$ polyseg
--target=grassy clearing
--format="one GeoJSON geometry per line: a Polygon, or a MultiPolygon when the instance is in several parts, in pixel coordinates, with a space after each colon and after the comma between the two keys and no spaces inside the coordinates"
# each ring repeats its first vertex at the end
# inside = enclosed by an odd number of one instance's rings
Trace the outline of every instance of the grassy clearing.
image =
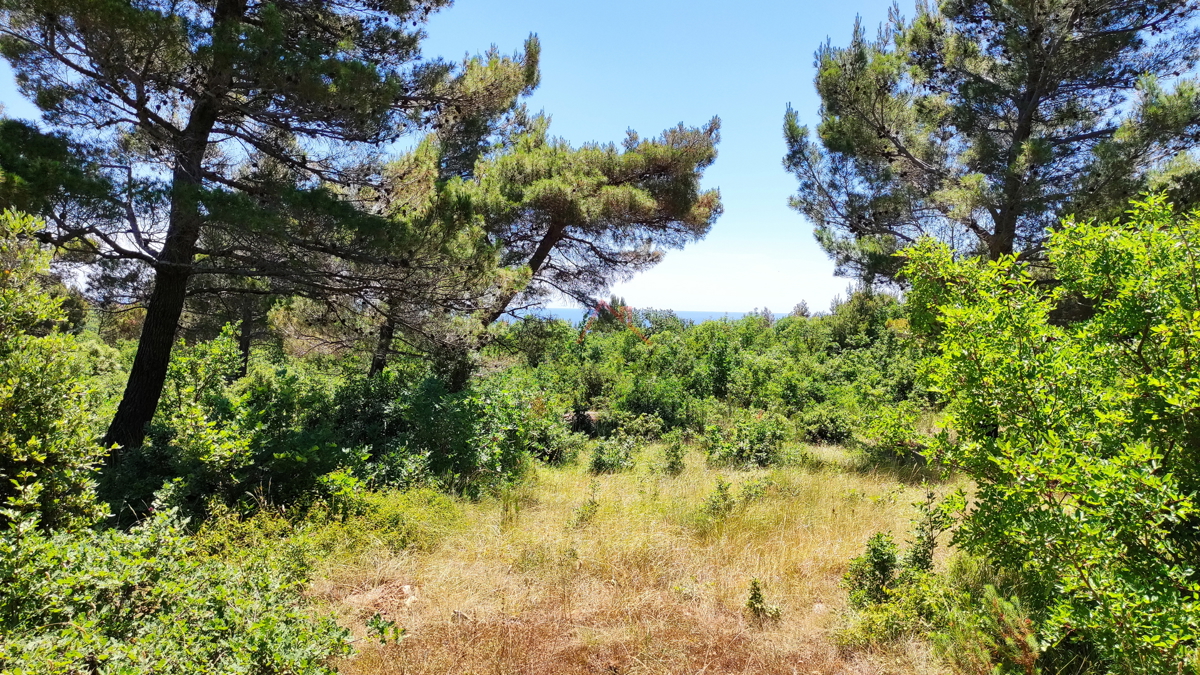
{"type": "Polygon", "coordinates": [[[359,638],[359,654],[338,665],[344,673],[921,673],[937,671],[925,645],[915,641],[868,654],[840,654],[828,637],[845,608],[845,592],[838,586],[847,562],[876,530],[906,534],[914,501],[924,495],[920,476],[910,471],[862,470],[837,448],[819,449],[816,463],[773,470],[733,471],[706,467],[696,452],[689,455],[682,475],[672,477],[650,468],[661,460],[661,447],[643,448],[637,470],[596,477],[580,466],[539,469],[531,481],[497,498],[461,506],[439,543],[425,551],[401,551],[379,545],[323,559],[317,565],[311,592],[315,601],[334,610],[359,638]],[[398,644],[382,645],[370,639],[365,623],[379,611],[407,629],[408,637],[398,644]],[[761,580],[766,602],[780,608],[779,621],[758,621],[745,610],[752,578],[761,580]],[[716,487],[722,479],[730,484],[723,498],[716,487]]]}

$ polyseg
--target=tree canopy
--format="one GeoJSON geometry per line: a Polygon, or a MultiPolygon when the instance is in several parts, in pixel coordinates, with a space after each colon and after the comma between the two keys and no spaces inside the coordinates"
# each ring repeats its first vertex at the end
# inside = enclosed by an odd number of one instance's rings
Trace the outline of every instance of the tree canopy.
{"type": "Polygon", "coordinates": [[[820,119],[813,136],[790,107],[785,117],[786,168],[799,179],[799,191],[790,203],[814,223],[818,239],[845,274],[893,276],[899,264],[891,253],[930,234],[959,251],[995,257],[1010,253],[1039,259],[1049,232],[1067,214],[1110,216],[1121,213],[1129,199],[1150,186],[1175,187],[1179,203],[1193,201],[1194,164],[1184,155],[1200,135],[1200,89],[1190,78],[1200,47],[1195,1],[984,0],[979,2],[952,0],[936,6],[920,3],[912,20],[905,20],[895,8],[873,41],[858,23],[846,48],[825,44],[816,52],[816,87],[821,100],[820,119]]]}
{"type": "Polygon", "coordinates": [[[700,188],[703,171],[715,161],[720,122],[716,117],[701,127],[675,126],[654,139],[644,139],[631,130],[621,145],[592,143],[575,149],[564,140],[548,136],[548,119],[536,118],[524,132],[517,135],[509,147],[479,165],[476,199],[491,237],[502,245],[504,265],[528,267],[530,281],[521,291],[497,292],[485,322],[490,323],[507,311],[518,295],[531,302],[557,292],[589,306],[613,283],[658,263],[666,251],[703,238],[722,211],[719,190],[700,188]]]}
{"type": "Polygon", "coordinates": [[[396,238],[392,220],[355,207],[355,191],[380,181],[379,146],[443,121],[459,125],[504,108],[537,83],[538,42],[531,38],[523,54],[507,59],[495,54],[457,64],[420,56],[421,24],[447,0],[256,3],[239,0],[145,5],[121,0],[53,2],[22,0],[2,4],[0,50],[13,67],[22,91],[40,107],[49,126],[101,154],[117,211],[97,217],[54,217],[48,238],[58,244],[82,242],[99,258],[134,262],[152,270],[154,282],[128,387],[106,441],[124,446],[138,445],[156,406],[191,279],[201,273],[276,278],[298,285],[356,290],[372,284],[351,270],[392,268],[394,247],[377,245],[396,238]]]}

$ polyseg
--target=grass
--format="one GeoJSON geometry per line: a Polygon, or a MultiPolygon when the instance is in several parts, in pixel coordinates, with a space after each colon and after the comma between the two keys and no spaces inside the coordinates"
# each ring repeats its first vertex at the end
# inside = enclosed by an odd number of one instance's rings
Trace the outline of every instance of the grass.
{"type": "Polygon", "coordinates": [[[911,473],[862,469],[836,448],[816,449],[817,461],[775,470],[732,471],[708,468],[697,453],[688,454],[685,470],[674,478],[652,468],[658,451],[646,447],[634,471],[594,476],[582,466],[539,469],[530,481],[488,501],[460,504],[437,543],[421,551],[384,546],[351,547],[315,562],[310,595],[319,606],[332,609],[359,639],[359,654],[338,664],[339,672],[354,674],[494,673],[937,673],[926,644],[913,640],[868,653],[841,653],[829,637],[845,611],[845,591],[838,586],[847,564],[875,531],[890,531],[903,540],[913,513],[910,504],[924,496],[919,480],[911,473]],[[757,621],[746,612],[751,579],[760,579],[765,602],[780,609],[779,621],[757,621]],[[378,613],[407,629],[400,643],[381,644],[370,639],[366,625],[378,613]],[[727,507],[714,516],[711,505],[719,479],[728,481],[727,507]]]}

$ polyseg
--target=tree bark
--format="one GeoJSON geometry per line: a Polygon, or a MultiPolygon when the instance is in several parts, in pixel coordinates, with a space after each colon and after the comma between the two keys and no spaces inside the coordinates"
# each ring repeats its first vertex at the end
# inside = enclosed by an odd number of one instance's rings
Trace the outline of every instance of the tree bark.
{"type": "MultiPolygon", "coordinates": [[[[215,10],[213,43],[224,43],[214,50],[214,59],[206,78],[206,85],[197,98],[186,126],[175,140],[176,159],[172,177],[171,202],[167,235],[155,266],[155,280],[137,350],[122,400],[103,441],[105,446],[116,445],[123,449],[138,447],[144,442],[146,427],[153,418],[164,386],[179,319],[183,311],[191,269],[204,218],[199,207],[199,193],[203,186],[203,163],[208,144],[233,76],[234,43],[237,39],[237,25],[245,11],[244,0],[218,0],[215,10]]],[[[110,460],[116,460],[118,453],[114,452],[110,460]]]]}
{"type": "MultiPolygon", "coordinates": [[[[562,239],[566,231],[566,224],[560,223],[552,223],[549,229],[535,250],[528,263],[532,275],[536,275],[543,267],[553,249],[562,239]]],[[[514,292],[508,294],[499,300],[488,314],[484,317],[483,324],[487,326],[493,323],[502,316],[518,293],[514,292]]]]}
{"type": "Polygon", "coordinates": [[[390,353],[395,331],[395,321],[389,316],[380,327],[378,340],[369,369],[368,376],[373,377],[378,375],[385,369],[390,353]]]}
{"type": "Polygon", "coordinates": [[[1002,194],[1002,203],[992,236],[988,242],[989,258],[993,260],[1014,253],[1017,224],[1025,202],[1026,176],[1017,169],[1019,156],[1024,152],[1025,144],[1033,138],[1034,124],[1040,103],[1043,99],[1042,78],[1046,65],[1043,61],[1047,56],[1038,49],[1044,26],[1039,25],[1032,28],[1027,44],[1027,62],[1032,65],[1026,77],[1025,90],[1018,103],[1017,122],[1008,152],[1006,174],[1002,194]]]}
{"type": "Polygon", "coordinates": [[[239,349],[241,357],[241,363],[239,371],[239,377],[245,377],[248,373],[248,368],[252,343],[255,299],[246,297],[242,299],[242,313],[239,334],[239,349]]]}
{"type": "Polygon", "coordinates": [[[154,289],[150,298],[136,354],[123,396],[103,443],[107,446],[115,444],[123,448],[132,448],[141,445],[145,434],[145,428],[152,418],[163,388],[180,315],[183,308],[189,274],[186,270],[167,268],[156,273],[154,289]]]}

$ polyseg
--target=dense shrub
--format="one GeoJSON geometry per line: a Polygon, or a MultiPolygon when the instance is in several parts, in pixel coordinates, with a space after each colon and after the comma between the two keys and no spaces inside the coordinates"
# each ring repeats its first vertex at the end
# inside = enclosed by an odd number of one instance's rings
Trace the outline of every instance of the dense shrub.
{"type": "Polygon", "coordinates": [[[145,514],[159,488],[171,482],[170,505],[193,517],[203,517],[211,502],[255,504],[265,501],[284,505],[308,499],[319,486],[320,477],[338,469],[359,467],[366,459],[361,449],[342,444],[343,428],[334,424],[331,379],[298,362],[282,366],[257,362],[246,377],[237,380],[241,357],[232,331],[228,326],[215,340],[188,345],[180,343],[174,351],[164,392],[144,446],[123,451],[119,461],[105,471],[104,490],[119,516],[145,514]]]}
{"type": "MultiPolygon", "coordinates": [[[[541,395],[564,406],[577,430],[604,437],[626,427],[626,420],[640,415],[661,420],[664,432],[676,429],[701,432],[708,426],[737,415],[739,409],[755,409],[786,417],[805,442],[844,443],[855,437],[865,421],[876,419],[875,411],[899,406],[908,411],[907,400],[929,405],[929,394],[916,384],[919,345],[909,337],[903,307],[893,296],[864,289],[835,304],[831,314],[790,316],[777,321],[766,313],[750,314],[738,320],[709,321],[694,325],[666,312],[649,310],[638,315],[638,331],[621,323],[579,332],[575,339],[562,343],[567,334],[565,321],[552,331],[546,325],[523,322],[508,329],[510,335],[545,336],[546,343],[535,348],[537,355],[507,372],[525,372],[541,395]]],[[[512,359],[507,350],[497,348],[496,359],[512,359]]]]}
{"type": "Polygon", "coordinates": [[[1200,580],[1193,562],[1200,558],[1199,513],[1194,499],[1200,480],[1195,414],[1200,405],[1193,354],[1198,350],[1200,301],[1194,280],[1200,267],[1200,215],[1179,216],[1159,197],[1137,205],[1126,224],[1066,223],[1052,235],[1047,248],[1061,285],[1038,284],[1029,269],[1011,257],[992,262],[957,261],[950,249],[926,241],[908,254],[914,327],[935,341],[940,354],[931,365],[932,383],[949,398],[949,421],[957,436],[943,435],[933,453],[972,476],[978,487],[955,536],[960,548],[1027,577],[1020,599],[1044,644],[1056,644],[1070,638],[1088,643],[1112,672],[1165,673],[1195,667],[1195,636],[1200,633],[1200,580]],[[1095,306],[1095,316],[1067,327],[1049,320],[1059,299],[1071,293],[1095,306]]]}
{"type": "Polygon", "coordinates": [[[94,470],[104,454],[95,437],[97,423],[92,415],[97,403],[85,383],[91,370],[75,337],[58,331],[56,327],[66,319],[60,301],[42,289],[49,269],[49,256],[32,237],[38,224],[29,217],[7,211],[0,215],[0,529],[28,514],[35,514],[45,528],[89,525],[106,512],[96,498],[94,470]]]}
{"type": "Polygon", "coordinates": [[[848,590],[851,607],[862,608],[871,605],[886,602],[896,579],[899,568],[896,544],[889,533],[876,533],[868,540],[864,553],[850,561],[844,580],[844,584],[848,590]]]}
{"type": "Polygon", "coordinates": [[[677,430],[664,436],[663,458],[662,471],[668,475],[675,476],[680,475],[686,467],[685,461],[686,449],[682,434],[677,430]]]}
{"type": "Polygon", "coordinates": [[[592,473],[596,474],[615,473],[629,469],[634,466],[634,459],[633,454],[637,438],[622,434],[618,434],[596,442],[593,448],[589,467],[592,473]]]}
{"type": "Polygon", "coordinates": [[[163,514],[129,532],[110,531],[47,535],[14,528],[0,534],[0,632],[5,635],[0,652],[0,670],[6,672],[68,675],[87,672],[150,672],[159,673],[240,672],[283,675],[332,672],[325,664],[330,656],[348,653],[348,633],[329,618],[312,617],[303,607],[299,586],[276,569],[262,564],[237,566],[200,555],[176,524],[163,514]]]}
{"type": "Polygon", "coordinates": [[[861,449],[870,460],[877,462],[909,462],[921,459],[920,453],[925,447],[925,437],[917,431],[917,425],[921,411],[915,402],[909,401],[889,406],[882,406],[869,415],[862,431],[861,449]]]}
{"type": "Polygon", "coordinates": [[[816,405],[801,412],[797,417],[797,424],[803,439],[808,442],[817,443],[839,443],[850,439],[854,429],[854,423],[850,412],[836,402],[829,401],[816,405]]]}
{"type": "Polygon", "coordinates": [[[749,466],[766,467],[778,463],[781,458],[782,444],[786,434],[786,420],[779,415],[762,412],[747,412],[738,416],[730,429],[726,430],[713,424],[707,428],[705,437],[709,462],[716,465],[749,466]]]}

